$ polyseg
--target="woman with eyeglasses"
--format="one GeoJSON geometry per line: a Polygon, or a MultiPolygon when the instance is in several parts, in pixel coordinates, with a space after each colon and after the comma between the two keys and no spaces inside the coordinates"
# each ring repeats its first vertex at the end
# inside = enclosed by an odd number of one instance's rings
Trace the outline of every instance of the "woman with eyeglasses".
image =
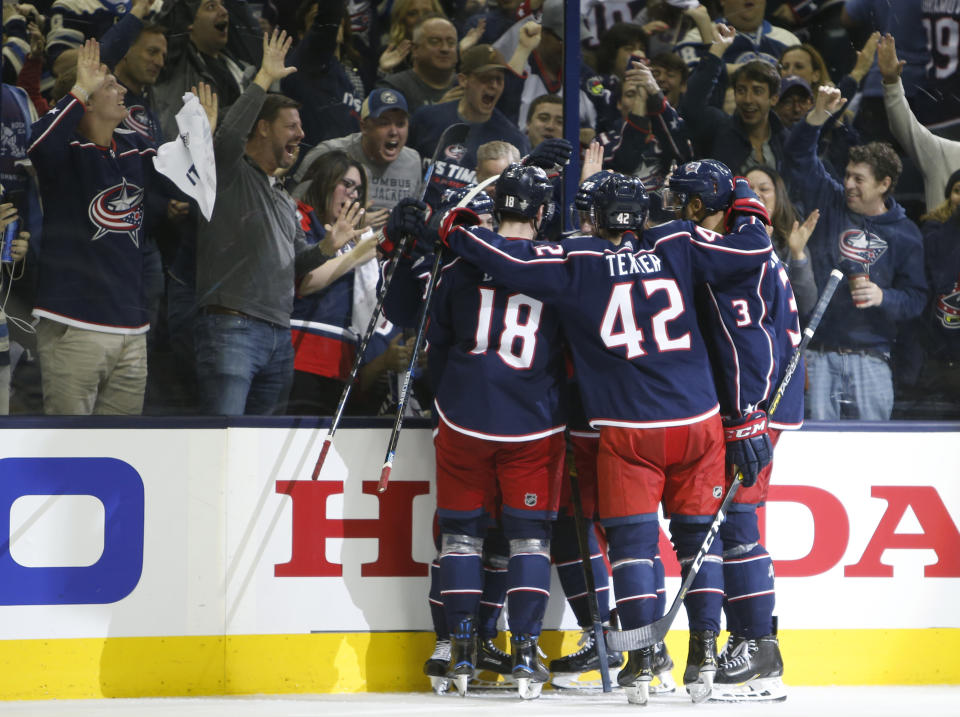
{"type": "Polygon", "coordinates": [[[379,273],[376,262],[376,240],[372,233],[362,228],[367,197],[367,180],[363,167],[341,151],[332,151],[324,155],[312,165],[303,182],[311,182],[302,201],[298,203],[300,220],[309,242],[318,242],[331,232],[336,254],[311,274],[309,285],[300,287],[303,294],[295,298],[291,324],[295,355],[293,384],[287,411],[293,415],[331,415],[335,409],[354,360],[357,338],[365,329],[375,301],[376,284],[379,273]]]}

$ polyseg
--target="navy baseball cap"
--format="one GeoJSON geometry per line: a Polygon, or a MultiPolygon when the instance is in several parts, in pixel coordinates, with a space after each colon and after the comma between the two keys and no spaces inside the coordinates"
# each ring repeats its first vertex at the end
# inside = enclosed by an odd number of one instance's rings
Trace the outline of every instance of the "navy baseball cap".
{"type": "Polygon", "coordinates": [[[782,78],[779,95],[782,100],[791,90],[799,90],[809,98],[813,99],[814,94],[808,82],[800,76],[792,75],[782,78]]]}
{"type": "Polygon", "coordinates": [[[385,112],[389,110],[399,109],[405,113],[409,114],[407,102],[402,94],[392,89],[382,88],[373,90],[370,94],[364,101],[361,108],[361,119],[372,118],[378,118],[385,112]]]}

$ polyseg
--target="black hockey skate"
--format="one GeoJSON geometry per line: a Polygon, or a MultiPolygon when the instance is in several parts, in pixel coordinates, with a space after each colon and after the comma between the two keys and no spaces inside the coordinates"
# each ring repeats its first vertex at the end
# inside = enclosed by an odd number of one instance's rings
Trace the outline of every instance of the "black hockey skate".
{"type": "Polygon", "coordinates": [[[490,637],[479,641],[478,649],[477,666],[477,670],[485,670],[507,676],[511,675],[512,669],[512,663],[511,656],[499,648],[490,637]]]}
{"type": "Polygon", "coordinates": [[[537,637],[529,635],[513,635],[511,639],[512,674],[517,683],[518,691],[521,698],[526,700],[539,698],[544,683],[549,680],[550,674],[546,667],[541,660],[537,637]]]}
{"type": "Polygon", "coordinates": [[[448,691],[450,681],[447,675],[451,653],[451,643],[449,639],[441,639],[437,638],[432,656],[424,664],[423,671],[430,678],[432,690],[437,694],[444,694],[448,691]]]}
{"type": "MultiPolygon", "coordinates": [[[[552,660],[549,665],[552,675],[551,682],[554,686],[562,688],[570,688],[591,687],[592,683],[580,682],[576,678],[583,673],[593,671],[598,671],[600,667],[599,653],[597,648],[594,630],[590,627],[584,629],[579,642],[579,649],[572,654],[552,660]]],[[[623,666],[623,654],[607,650],[608,665],[611,670],[623,666]]]]}
{"type": "Polygon", "coordinates": [[[666,647],[665,643],[661,641],[654,646],[654,652],[652,662],[652,668],[654,679],[650,686],[650,694],[667,694],[675,692],[676,688],[676,683],[671,672],[674,668],[674,663],[666,647]]]}
{"type": "Polygon", "coordinates": [[[629,704],[646,705],[649,699],[650,686],[654,676],[653,669],[655,647],[648,647],[629,651],[627,665],[618,673],[617,682],[625,690],[629,704]]]}
{"type": "Polygon", "coordinates": [[[687,663],[684,673],[684,684],[694,703],[701,703],[710,697],[713,684],[717,669],[716,633],[709,630],[702,631],[691,631],[690,634],[687,663]]]}
{"type": "Polygon", "coordinates": [[[476,628],[473,618],[466,618],[459,623],[455,630],[451,632],[451,651],[448,669],[446,674],[447,678],[453,682],[458,692],[462,697],[466,696],[469,681],[474,677],[476,671],[478,644],[476,628]]]}
{"type": "Polygon", "coordinates": [[[786,699],[786,692],[782,681],[783,665],[776,633],[753,639],[739,638],[735,646],[721,663],[717,671],[711,696],[711,701],[778,702],[786,699]]]}

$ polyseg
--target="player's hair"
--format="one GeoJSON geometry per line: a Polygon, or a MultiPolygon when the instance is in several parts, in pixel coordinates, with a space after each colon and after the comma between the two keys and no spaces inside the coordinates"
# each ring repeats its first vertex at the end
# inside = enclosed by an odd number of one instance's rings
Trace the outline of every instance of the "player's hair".
{"type": "Polygon", "coordinates": [[[559,95],[551,93],[545,93],[535,98],[528,107],[528,112],[525,121],[528,125],[530,121],[541,104],[558,104],[562,105],[562,97],[559,95]]]}
{"type": "Polygon", "coordinates": [[[595,52],[596,61],[595,66],[598,73],[606,75],[612,74],[618,69],[614,65],[618,52],[622,47],[635,44],[640,44],[645,54],[649,45],[648,36],[641,26],[635,23],[619,22],[614,24],[599,38],[600,43],[595,52]]]}
{"type": "Polygon", "coordinates": [[[769,95],[772,97],[779,94],[781,78],[779,73],[775,67],[771,64],[762,60],[753,60],[739,67],[733,74],[731,78],[730,85],[735,88],[740,79],[767,84],[769,91],[769,95]]]}
{"type": "Polygon", "coordinates": [[[519,150],[512,144],[505,141],[495,140],[480,145],[477,150],[477,165],[485,161],[500,159],[506,159],[511,163],[520,162],[521,158],[519,150]]]}
{"type": "Polygon", "coordinates": [[[328,199],[351,166],[357,169],[361,178],[358,196],[356,201],[365,207],[367,196],[367,175],[362,165],[354,160],[341,150],[334,150],[320,156],[311,166],[304,177],[303,181],[311,183],[304,197],[304,202],[314,208],[322,222],[331,224],[334,218],[325,216],[328,199]]]}
{"type": "MultiPolygon", "coordinates": [[[[787,47],[782,53],[781,58],[789,52],[797,50],[804,52],[810,59],[811,66],[820,76],[818,84],[823,85],[831,83],[831,78],[828,68],[824,59],[818,50],[813,46],[807,43],[787,47]]],[[[815,95],[819,87],[812,87],[815,95]]]]}
{"type": "Polygon", "coordinates": [[[650,62],[651,66],[661,67],[669,71],[676,71],[681,73],[682,82],[686,82],[690,74],[690,70],[688,66],[678,54],[673,52],[663,52],[652,58],[650,62]]]}
{"type": "Polygon", "coordinates": [[[891,184],[883,196],[884,200],[891,195],[896,185],[902,170],[902,162],[894,149],[888,142],[871,142],[867,144],[850,147],[848,158],[848,163],[863,163],[869,165],[875,181],[879,182],[888,177],[891,179],[891,184]]]}
{"type": "Polygon", "coordinates": [[[280,111],[284,109],[300,109],[301,105],[298,101],[279,93],[268,93],[266,97],[249,136],[253,136],[255,130],[258,122],[262,120],[271,123],[276,119],[280,111]]]}

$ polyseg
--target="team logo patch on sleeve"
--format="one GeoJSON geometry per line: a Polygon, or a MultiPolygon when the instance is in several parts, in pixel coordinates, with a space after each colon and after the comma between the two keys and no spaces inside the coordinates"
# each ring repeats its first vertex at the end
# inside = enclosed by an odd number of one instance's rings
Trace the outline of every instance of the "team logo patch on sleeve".
{"type": "Polygon", "coordinates": [[[143,208],[142,203],[144,190],[136,185],[129,184],[124,180],[121,184],[117,184],[102,191],[93,198],[88,208],[88,215],[91,222],[96,226],[97,230],[92,239],[96,240],[109,233],[127,233],[135,246],[139,246],[139,234],[143,220],[143,208]]]}
{"type": "Polygon", "coordinates": [[[587,83],[588,92],[593,95],[596,96],[602,95],[604,91],[604,87],[600,77],[595,76],[589,79],[587,83]]]}
{"type": "Polygon", "coordinates": [[[940,295],[937,300],[936,309],[937,317],[944,328],[955,330],[960,330],[960,286],[955,285],[952,293],[940,295]]]}
{"type": "Polygon", "coordinates": [[[842,257],[861,264],[868,267],[874,264],[888,248],[887,242],[874,234],[865,231],[861,229],[849,229],[841,234],[839,240],[840,253],[842,257]]]}
{"type": "Polygon", "coordinates": [[[144,137],[152,141],[153,139],[149,118],[145,108],[141,105],[133,105],[128,108],[128,113],[126,117],[123,121],[123,125],[128,128],[135,131],[144,137]]]}

